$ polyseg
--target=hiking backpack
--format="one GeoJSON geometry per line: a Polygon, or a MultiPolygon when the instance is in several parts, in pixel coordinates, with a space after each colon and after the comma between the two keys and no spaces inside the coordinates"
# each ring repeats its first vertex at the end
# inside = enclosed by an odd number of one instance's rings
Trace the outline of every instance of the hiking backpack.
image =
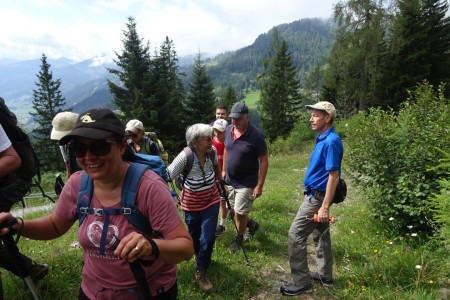
{"type": "MultiPolygon", "coordinates": [[[[158,149],[159,153],[159,155],[165,164],[167,167],[168,165],[168,161],[169,157],[168,153],[164,148],[163,144],[159,138],[157,136],[155,132],[145,132],[144,135],[145,136],[151,139],[152,142],[155,143],[158,149]]],[[[148,153],[150,152],[150,145],[152,144],[146,144],[145,146],[148,153]]]]}
{"type": "Polygon", "coordinates": [[[0,184],[0,201],[10,205],[21,201],[24,206],[23,198],[30,190],[33,183],[33,177],[37,176],[38,178],[35,183],[41,191],[44,197],[48,198],[53,202],[51,198],[45,194],[40,184],[40,168],[39,161],[33,148],[28,135],[17,125],[17,118],[15,114],[9,110],[5,103],[4,99],[0,97],[0,123],[11,142],[14,148],[21,160],[21,167],[7,176],[0,184]]]}
{"type": "Polygon", "coordinates": [[[158,156],[145,154],[137,153],[135,153],[133,159],[131,159],[131,162],[145,164],[143,165],[147,165],[167,183],[168,182],[167,169],[165,164],[162,159],[158,156]]]}

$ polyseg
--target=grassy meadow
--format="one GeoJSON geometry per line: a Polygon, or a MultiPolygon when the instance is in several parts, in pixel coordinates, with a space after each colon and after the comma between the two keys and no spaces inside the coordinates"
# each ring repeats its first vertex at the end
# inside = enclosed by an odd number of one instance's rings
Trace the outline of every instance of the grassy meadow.
{"type": "MultiPolygon", "coordinates": [[[[335,283],[333,288],[325,288],[318,284],[313,283],[314,293],[290,298],[299,299],[436,299],[438,289],[449,285],[449,269],[448,253],[430,242],[424,243],[420,236],[415,235],[413,228],[409,235],[401,237],[391,237],[389,228],[380,228],[368,213],[366,209],[369,204],[364,196],[365,192],[352,185],[350,178],[344,171],[344,177],[348,178],[349,194],[344,203],[331,207],[331,214],[336,217],[336,223],[331,225],[332,238],[334,254],[334,269],[335,283]]],[[[233,223],[229,224],[225,233],[217,239],[208,276],[214,286],[212,292],[204,293],[198,288],[194,280],[194,260],[179,264],[179,299],[256,299],[284,299],[279,292],[280,285],[291,281],[287,249],[287,234],[291,223],[303,199],[302,182],[312,148],[312,144],[308,144],[302,153],[275,156],[270,158],[270,165],[263,196],[256,200],[252,214],[261,226],[254,239],[245,244],[245,249],[251,265],[247,266],[243,251],[231,255],[227,249],[234,235],[233,223]]],[[[22,237],[19,243],[20,250],[37,261],[47,263],[50,267],[49,274],[39,283],[38,287],[43,299],[77,299],[81,270],[81,249],[76,246],[76,223],[67,235],[52,241],[32,241],[22,237]]],[[[5,299],[31,299],[31,294],[20,279],[3,270],[2,275],[5,299]]],[[[315,261],[310,260],[311,271],[315,269],[315,261]]],[[[35,214],[22,216],[28,218],[37,217],[35,214]]]]}
{"type": "Polygon", "coordinates": [[[250,109],[256,109],[256,102],[260,100],[260,91],[258,90],[252,90],[246,94],[245,97],[242,101],[244,101],[249,108],[250,109]]]}

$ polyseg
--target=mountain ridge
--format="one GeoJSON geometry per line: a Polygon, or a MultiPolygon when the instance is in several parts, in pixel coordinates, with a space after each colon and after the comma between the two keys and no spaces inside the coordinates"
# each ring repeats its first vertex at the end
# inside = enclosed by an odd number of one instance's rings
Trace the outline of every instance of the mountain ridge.
{"type": "MultiPolygon", "coordinates": [[[[297,66],[300,80],[305,77],[310,68],[319,63],[332,47],[334,25],[328,20],[313,18],[300,20],[275,26],[267,32],[259,35],[252,44],[234,51],[228,51],[212,57],[202,57],[207,64],[208,71],[216,88],[220,90],[230,84],[237,89],[256,88],[256,78],[261,71],[265,54],[270,47],[273,31],[277,29],[281,37],[286,40],[293,57],[293,63],[297,66]]],[[[66,100],[66,107],[78,112],[94,107],[103,106],[114,108],[112,97],[107,85],[107,79],[117,82],[116,78],[108,72],[106,68],[118,68],[113,62],[107,62],[101,54],[91,59],[76,62],[66,58],[52,59],[47,58],[54,80],[61,79],[60,91],[66,100]]],[[[35,84],[38,80],[37,75],[40,70],[41,59],[35,59],[24,61],[17,61],[3,58],[0,62],[0,74],[9,74],[0,78],[0,94],[12,111],[16,113],[20,122],[26,129],[32,127],[33,121],[29,113],[31,111],[33,90],[38,88],[35,84]]],[[[178,57],[180,72],[188,75],[183,78],[183,82],[189,82],[193,64],[196,54],[178,57]]]]}

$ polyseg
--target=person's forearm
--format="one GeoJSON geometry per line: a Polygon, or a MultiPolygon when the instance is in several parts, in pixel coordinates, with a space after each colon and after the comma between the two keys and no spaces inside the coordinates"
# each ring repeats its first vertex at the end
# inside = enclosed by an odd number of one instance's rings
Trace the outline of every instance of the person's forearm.
{"type": "Polygon", "coordinates": [[[268,170],[268,164],[269,166],[268,157],[266,156],[262,158],[260,158],[260,168],[259,172],[258,181],[257,185],[262,189],[264,185],[266,177],[268,170]]]}
{"type": "Polygon", "coordinates": [[[331,206],[335,193],[336,189],[339,179],[339,174],[337,170],[333,171],[329,171],[329,177],[326,188],[325,196],[322,205],[323,208],[327,209],[331,206]]]}
{"type": "Polygon", "coordinates": [[[183,261],[187,261],[192,257],[194,253],[193,249],[192,242],[189,238],[184,237],[180,237],[172,240],[158,239],[153,239],[158,246],[160,254],[159,259],[169,264],[177,264],[183,261]]]}
{"type": "Polygon", "coordinates": [[[61,228],[61,226],[57,226],[52,219],[50,215],[36,219],[32,220],[24,220],[23,224],[19,224],[19,230],[21,225],[22,227],[21,232],[23,236],[36,240],[48,240],[53,239],[59,237],[64,234],[70,227],[70,225],[65,226],[67,230],[61,228]]]}
{"type": "Polygon", "coordinates": [[[17,153],[12,146],[4,150],[0,155],[0,177],[3,177],[11,173],[17,169],[21,166],[21,160],[17,153]]]}

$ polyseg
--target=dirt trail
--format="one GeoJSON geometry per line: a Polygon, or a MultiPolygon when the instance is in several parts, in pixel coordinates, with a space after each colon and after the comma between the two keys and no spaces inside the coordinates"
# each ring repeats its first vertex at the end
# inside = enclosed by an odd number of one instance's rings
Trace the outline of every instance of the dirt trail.
{"type": "MultiPolygon", "coordinates": [[[[257,296],[250,298],[253,300],[264,300],[291,299],[314,300],[322,300],[337,299],[332,294],[332,288],[329,290],[317,283],[313,283],[313,292],[308,294],[304,294],[296,296],[290,297],[283,296],[280,292],[280,286],[292,281],[292,280],[288,263],[275,269],[271,268],[262,269],[259,275],[262,283],[268,287],[265,290],[260,292],[257,296]]],[[[315,260],[315,250],[313,246],[313,242],[311,238],[308,239],[308,259],[310,271],[316,271],[315,260]]],[[[286,246],[286,252],[287,250],[287,244],[286,246]]]]}

